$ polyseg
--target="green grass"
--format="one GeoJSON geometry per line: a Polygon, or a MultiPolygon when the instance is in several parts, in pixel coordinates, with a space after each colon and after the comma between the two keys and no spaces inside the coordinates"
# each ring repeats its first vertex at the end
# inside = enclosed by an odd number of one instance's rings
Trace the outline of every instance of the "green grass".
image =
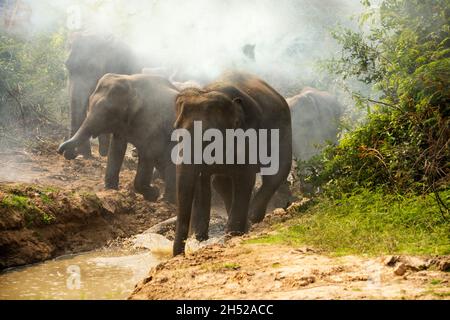
{"type": "Polygon", "coordinates": [[[39,195],[41,199],[43,204],[49,205],[53,203],[52,199],[47,195],[47,194],[43,193],[39,195]]]}
{"type": "MultiPolygon", "coordinates": [[[[0,206],[4,208],[9,208],[23,213],[24,215],[27,226],[31,225],[37,220],[35,219],[39,219],[45,224],[51,224],[56,218],[51,214],[47,213],[38,207],[26,196],[19,194],[12,193],[5,196],[0,202],[0,206]]],[[[40,194],[40,198],[42,199],[42,202],[48,204],[52,202],[49,196],[44,194],[40,194]]]]}
{"type": "Polygon", "coordinates": [[[442,283],[442,280],[438,279],[432,279],[430,283],[432,285],[438,285],[442,283]]]}
{"type": "Polygon", "coordinates": [[[228,262],[230,263],[225,263],[223,264],[223,268],[231,270],[235,270],[240,269],[240,265],[236,263],[228,262]]]}
{"type": "Polygon", "coordinates": [[[42,187],[42,192],[51,193],[58,192],[58,189],[56,187],[50,186],[44,186],[46,187],[42,187]]]}
{"type": "Polygon", "coordinates": [[[208,263],[202,264],[201,268],[204,270],[209,271],[217,272],[229,270],[238,270],[242,267],[238,264],[233,262],[227,262],[223,263],[208,263]]]}
{"type": "Polygon", "coordinates": [[[56,219],[54,215],[46,213],[46,212],[41,211],[42,217],[41,215],[42,222],[46,224],[50,224],[54,222],[55,218],[56,219]]]}
{"type": "Polygon", "coordinates": [[[24,196],[12,194],[10,194],[3,198],[1,202],[1,206],[7,208],[12,208],[17,209],[21,211],[24,211],[28,209],[30,205],[29,204],[28,198],[24,196]]]}
{"type": "Polygon", "coordinates": [[[280,268],[281,266],[282,265],[278,262],[276,262],[272,264],[272,268],[280,268]]]}
{"type": "Polygon", "coordinates": [[[450,291],[448,292],[433,292],[433,296],[434,295],[440,298],[445,298],[450,297],[450,291]]]}
{"type": "MultiPolygon", "coordinates": [[[[304,244],[308,244],[337,255],[356,254],[366,254],[371,255],[393,253],[418,254],[450,254],[450,218],[443,219],[433,195],[421,196],[411,196],[387,195],[380,192],[374,192],[366,190],[359,190],[358,192],[336,200],[323,197],[317,200],[315,205],[286,223],[275,227],[275,233],[246,241],[252,243],[286,244],[295,246],[304,244]]],[[[439,193],[444,202],[449,203],[450,197],[450,190],[439,193]]]]}

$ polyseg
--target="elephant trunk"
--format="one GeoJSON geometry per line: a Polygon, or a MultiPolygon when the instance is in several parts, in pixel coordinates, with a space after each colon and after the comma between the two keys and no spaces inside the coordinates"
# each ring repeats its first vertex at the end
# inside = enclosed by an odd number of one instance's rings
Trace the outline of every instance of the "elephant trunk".
{"type": "MultiPolygon", "coordinates": [[[[81,77],[77,74],[71,76],[69,82],[70,106],[71,114],[70,135],[74,137],[81,127],[87,116],[88,103],[89,97],[94,89],[96,82],[96,78],[89,79],[85,77],[81,77]]],[[[84,144],[78,146],[75,153],[81,154],[87,157],[91,157],[91,147],[88,139],[86,139],[84,144]]],[[[77,157],[74,153],[71,157],[77,157]]]]}
{"type": "MultiPolygon", "coordinates": [[[[69,85],[70,93],[71,125],[70,134],[75,135],[81,127],[87,116],[87,113],[89,97],[92,93],[94,91],[97,80],[94,78],[88,80],[86,79],[81,79],[77,76],[74,76],[70,81],[70,87],[69,85]]],[[[106,156],[108,153],[110,141],[110,135],[108,134],[98,135],[99,141],[99,152],[101,156],[106,156]]],[[[90,143],[87,139],[83,145],[78,146],[78,153],[82,154],[89,157],[91,153],[90,143]]],[[[72,155],[74,158],[76,155],[72,155]]]]}
{"type": "Polygon", "coordinates": [[[74,159],[77,155],[76,149],[82,145],[82,144],[87,143],[92,135],[91,130],[89,130],[88,126],[85,121],[78,130],[72,138],[66,141],[59,146],[58,151],[59,154],[64,154],[65,158],[69,160],[74,159]]]}

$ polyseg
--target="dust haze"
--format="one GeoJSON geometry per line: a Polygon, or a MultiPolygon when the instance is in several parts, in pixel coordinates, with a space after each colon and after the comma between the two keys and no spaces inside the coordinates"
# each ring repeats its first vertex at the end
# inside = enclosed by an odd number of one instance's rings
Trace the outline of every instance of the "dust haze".
{"type": "Polygon", "coordinates": [[[173,76],[182,81],[193,79],[204,82],[209,81],[227,69],[237,69],[254,73],[263,77],[284,94],[294,83],[301,86],[315,84],[318,79],[315,63],[319,59],[329,57],[337,51],[335,44],[329,33],[329,29],[339,24],[349,24],[349,17],[357,15],[363,8],[358,0],[329,0],[325,1],[291,0],[282,1],[260,0],[241,1],[235,0],[197,0],[191,1],[169,0],[144,1],[140,0],[80,1],[66,0],[57,2],[46,0],[44,1],[29,1],[34,13],[34,30],[43,31],[51,29],[62,23],[70,32],[77,31],[111,34],[127,42],[139,56],[145,57],[149,67],[164,68],[173,76]]]}
{"type": "MultiPolygon", "coordinates": [[[[203,84],[211,81],[225,70],[234,69],[253,73],[264,79],[285,97],[296,96],[304,86],[311,86],[336,92],[328,83],[322,83],[324,76],[317,70],[317,61],[335,55],[339,49],[330,35],[330,30],[340,24],[349,27],[358,23],[348,17],[355,17],[363,10],[359,0],[286,0],[282,1],[264,0],[194,0],[190,1],[172,0],[155,0],[151,1],[137,0],[63,0],[59,1],[45,0],[23,0],[31,9],[31,22],[26,30],[22,31],[23,36],[32,38],[41,34],[64,30],[69,35],[78,32],[112,35],[128,44],[139,58],[144,60],[147,67],[163,69],[174,81],[194,80],[203,84]]],[[[28,179],[24,173],[6,166],[0,170],[0,177],[5,180],[28,179]]]]}

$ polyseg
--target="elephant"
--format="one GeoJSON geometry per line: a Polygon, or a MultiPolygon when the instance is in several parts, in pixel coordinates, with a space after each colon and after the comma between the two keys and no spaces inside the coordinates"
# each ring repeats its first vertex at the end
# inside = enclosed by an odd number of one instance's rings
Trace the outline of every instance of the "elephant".
{"type": "MultiPolygon", "coordinates": [[[[71,119],[70,128],[70,135],[73,136],[77,131],[86,117],[87,111],[88,99],[96,87],[98,80],[107,73],[127,74],[129,75],[137,73],[141,70],[139,63],[129,47],[120,41],[111,36],[83,33],[77,33],[72,36],[69,55],[65,63],[69,78],[69,90],[71,119]]],[[[75,158],[79,153],[86,157],[91,157],[91,149],[89,140],[87,140],[75,149],[68,157],[75,158]]],[[[110,139],[110,135],[99,135],[99,153],[103,156],[107,155],[110,139]]]]}
{"type": "Polygon", "coordinates": [[[343,111],[343,108],[334,96],[327,92],[318,90],[314,88],[307,87],[302,90],[299,95],[286,99],[291,111],[293,136],[292,140],[293,146],[293,156],[299,160],[306,161],[310,159],[321,152],[321,147],[328,141],[336,143],[339,130],[339,121],[343,111]]]}
{"type": "MultiPolygon", "coordinates": [[[[261,163],[250,163],[249,158],[250,143],[246,143],[245,150],[247,155],[245,163],[230,164],[223,162],[208,163],[204,162],[191,164],[186,162],[176,163],[177,220],[175,239],[173,249],[173,255],[183,254],[190,228],[198,240],[204,240],[208,238],[211,202],[211,183],[224,201],[228,216],[226,231],[230,236],[243,234],[248,230],[249,224],[262,221],[269,201],[282,182],[286,180],[291,168],[292,150],[292,137],[290,111],[285,99],[264,81],[253,75],[239,72],[227,72],[212,83],[201,89],[192,88],[181,91],[176,100],[176,119],[174,127],[195,135],[196,124],[199,120],[206,131],[212,129],[218,130],[224,136],[229,129],[240,130],[246,132],[250,129],[278,130],[279,134],[278,146],[279,166],[275,174],[262,176],[262,185],[252,197],[256,174],[264,167],[261,163]]],[[[244,150],[233,147],[233,157],[244,150]]],[[[231,149],[223,148],[225,155],[231,154],[231,149]]],[[[205,151],[205,145],[201,145],[200,152],[205,151]]],[[[194,159],[196,149],[194,144],[194,159]]]]}
{"type": "Polygon", "coordinates": [[[94,92],[89,99],[89,110],[86,118],[73,137],[59,146],[58,152],[64,156],[88,141],[90,137],[96,137],[102,134],[112,134],[112,140],[108,154],[105,181],[105,188],[110,189],[117,189],[119,182],[119,174],[128,142],[138,149],[138,167],[134,182],[135,190],[144,195],[145,200],[154,201],[159,197],[159,191],[157,187],[151,185],[154,167],[164,174],[165,186],[164,198],[171,203],[175,201],[175,166],[170,159],[171,149],[173,144],[170,139],[172,128],[175,118],[175,99],[179,92],[168,80],[160,77],[142,74],[130,75],[108,74],[103,76],[99,81],[94,92]]]}

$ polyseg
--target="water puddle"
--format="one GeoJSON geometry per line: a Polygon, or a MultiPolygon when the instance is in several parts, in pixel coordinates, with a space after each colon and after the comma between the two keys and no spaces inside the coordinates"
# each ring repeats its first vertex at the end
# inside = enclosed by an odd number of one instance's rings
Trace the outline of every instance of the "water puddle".
{"type": "MultiPolygon", "coordinates": [[[[126,299],[133,290],[135,285],[145,277],[151,268],[171,257],[173,243],[163,236],[152,232],[145,232],[128,239],[122,247],[116,248],[106,248],[81,254],[64,256],[37,264],[11,269],[0,273],[0,300],[17,299],[87,299],[91,300],[116,299],[126,299]]],[[[186,253],[195,251],[206,245],[216,243],[223,243],[224,218],[213,217],[210,232],[211,240],[200,243],[194,239],[188,239],[186,247],[186,253]]]]}
{"type": "Polygon", "coordinates": [[[154,246],[155,252],[148,250],[127,249],[121,248],[117,249],[104,249],[76,255],[70,255],[61,257],[41,263],[13,269],[0,273],[0,300],[15,299],[126,299],[134,288],[135,284],[144,278],[152,267],[167,259],[168,255],[163,253],[168,252],[166,246],[171,243],[166,239],[168,243],[164,242],[162,248],[158,246],[160,239],[150,237],[149,241],[154,246]]]}

